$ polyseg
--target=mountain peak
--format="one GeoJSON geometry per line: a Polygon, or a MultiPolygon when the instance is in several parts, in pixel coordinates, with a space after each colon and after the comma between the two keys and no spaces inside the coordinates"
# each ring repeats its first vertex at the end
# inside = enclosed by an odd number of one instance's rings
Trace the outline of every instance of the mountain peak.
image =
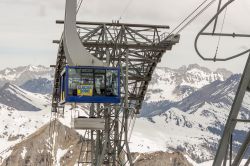
{"type": "Polygon", "coordinates": [[[224,68],[219,68],[214,71],[213,71],[206,67],[201,66],[198,64],[190,64],[187,66],[184,65],[177,69],[176,70],[182,73],[189,71],[193,69],[197,69],[206,73],[214,73],[222,75],[225,79],[229,78],[233,73],[230,71],[224,68]]]}
{"type": "MultiPolygon", "coordinates": [[[[77,162],[79,154],[79,148],[81,145],[81,135],[74,130],[62,124],[60,121],[55,120],[50,123],[46,124],[30,135],[19,143],[5,150],[10,153],[4,158],[1,164],[4,165],[48,165],[48,163],[57,163],[54,165],[73,165],[77,162]],[[54,146],[52,144],[51,138],[49,133],[51,132],[50,129],[51,124],[57,125],[57,127],[54,146]],[[55,149],[55,159],[51,153],[51,149],[52,145],[55,149]],[[63,157],[63,162],[62,160],[63,157]]],[[[81,158],[82,162],[85,160],[81,158]]]]}
{"type": "Polygon", "coordinates": [[[232,75],[234,74],[230,71],[224,68],[218,68],[215,72],[220,74],[227,78],[228,78],[232,75]]]}
{"type": "Polygon", "coordinates": [[[187,70],[198,69],[208,73],[211,73],[211,70],[205,67],[203,67],[197,64],[190,64],[189,66],[188,64],[187,70]]]}
{"type": "Polygon", "coordinates": [[[183,66],[178,69],[173,69],[161,67],[156,69],[153,75],[147,92],[146,101],[147,102],[167,100],[172,101],[177,101],[181,100],[200,88],[213,82],[216,80],[224,81],[233,74],[231,72],[225,69],[218,69],[217,72],[201,66],[197,64],[191,64],[187,66],[183,66]]]}
{"type": "Polygon", "coordinates": [[[176,70],[182,73],[185,73],[187,70],[187,66],[184,65],[182,66],[176,70]]]}
{"type": "Polygon", "coordinates": [[[53,73],[54,73],[52,68],[47,67],[40,65],[36,66],[32,65],[27,65],[29,66],[22,66],[14,68],[6,68],[0,71],[0,86],[5,84],[6,82],[10,82],[19,86],[23,84],[29,80],[36,79],[40,77],[43,78],[47,78],[48,80],[52,80],[53,78],[53,73]]]}
{"type": "Polygon", "coordinates": [[[26,70],[31,71],[35,71],[36,72],[41,71],[48,70],[51,68],[40,65],[37,66],[33,65],[27,65],[29,66],[25,66],[26,70]]]}

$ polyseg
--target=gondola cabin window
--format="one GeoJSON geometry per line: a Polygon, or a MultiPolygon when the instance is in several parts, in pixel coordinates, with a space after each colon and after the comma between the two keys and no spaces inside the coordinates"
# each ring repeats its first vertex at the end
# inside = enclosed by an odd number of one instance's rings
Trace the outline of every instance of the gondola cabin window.
{"type": "Polygon", "coordinates": [[[120,72],[119,68],[103,67],[84,67],[80,66],[74,67],[70,66],[66,66],[65,70],[61,75],[61,103],[73,102],[88,103],[120,103],[120,72]]]}
{"type": "Polygon", "coordinates": [[[68,95],[71,96],[93,96],[93,88],[94,84],[93,75],[93,69],[89,69],[69,68],[68,73],[68,95]]]}

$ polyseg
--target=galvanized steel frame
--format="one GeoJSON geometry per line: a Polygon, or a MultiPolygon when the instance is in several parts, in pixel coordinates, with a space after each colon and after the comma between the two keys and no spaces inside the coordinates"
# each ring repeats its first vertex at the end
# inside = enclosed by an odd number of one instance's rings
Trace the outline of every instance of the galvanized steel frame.
{"type": "MultiPolygon", "coordinates": [[[[91,149],[88,150],[91,154],[90,160],[85,162],[94,165],[133,165],[131,155],[129,149],[129,127],[132,127],[132,121],[140,111],[146,92],[154,70],[157,64],[160,62],[163,55],[167,50],[171,50],[173,45],[179,42],[179,35],[172,35],[168,36],[167,30],[169,26],[141,24],[127,24],[116,22],[111,23],[87,22],[77,22],[77,25],[79,36],[83,44],[91,54],[111,66],[121,68],[121,88],[122,101],[119,105],[105,104],[92,104],[90,108],[90,117],[105,118],[105,131],[100,131],[92,130],[90,138],[84,138],[91,140],[91,149]]],[[[58,110],[60,94],[60,73],[66,64],[63,48],[63,40],[55,40],[54,43],[59,43],[59,49],[57,57],[57,61],[55,67],[55,78],[53,94],[52,106],[55,111],[58,110]]],[[[57,23],[63,23],[63,21],[57,21],[57,23]]]]}

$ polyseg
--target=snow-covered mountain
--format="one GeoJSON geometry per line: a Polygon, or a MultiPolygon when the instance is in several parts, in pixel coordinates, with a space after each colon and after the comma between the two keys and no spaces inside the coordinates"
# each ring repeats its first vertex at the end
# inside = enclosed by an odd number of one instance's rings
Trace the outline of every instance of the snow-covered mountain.
{"type": "Polygon", "coordinates": [[[25,111],[38,111],[44,109],[49,106],[49,102],[48,103],[44,103],[40,101],[46,100],[49,101],[50,97],[49,99],[49,95],[45,95],[32,93],[22,89],[15,85],[8,83],[6,83],[0,90],[0,103],[6,105],[6,106],[14,108],[18,110],[25,111]]]}
{"type": "Polygon", "coordinates": [[[25,82],[25,83],[20,86],[21,88],[34,93],[49,94],[53,93],[52,92],[53,82],[53,80],[48,80],[47,78],[43,78],[39,77],[41,78],[29,80],[25,82]]]}
{"type": "Polygon", "coordinates": [[[188,96],[184,98],[180,101],[175,101],[177,102],[166,100],[160,100],[156,102],[144,103],[141,113],[141,116],[148,117],[149,117],[160,114],[173,107],[179,108],[180,109],[184,111],[193,110],[196,108],[198,109],[201,106],[206,102],[209,103],[215,103],[219,106],[221,104],[225,104],[220,106],[226,108],[227,108],[231,107],[232,101],[236,92],[241,75],[237,74],[235,74],[230,77],[224,81],[218,80],[215,81],[195,91],[188,96]]]}
{"type": "Polygon", "coordinates": [[[24,140],[23,141],[8,149],[5,151],[10,155],[2,157],[2,162],[0,162],[1,165],[5,166],[9,165],[14,166],[23,166],[28,165],[41,166],[45,166],[50,165],[59,166],[64,165],[71,166],[75,165],[76,161],[78,160],[81,143],[81,136],[74,130],[64,125],[58,121],[53,121],[57,127],[55,138],[51,136],[52,131],[51,126],[49,123],[43,126],[24,140]],[[55,144],[51,143],[54,141],[56,142],[55,144]]]}
{"type": "MultiPolygon", "coordinates": [[[[240,75],[233,75],[224,81],[215,81],[201,88],[189,95],[189,96],[178,102],[174,102],[164,101],[147,103],[147,105],[144,105],[144,109],[151,110],[151,114],[147,114],[147,118],[141,118],[137,119],[131,140],[132,144],[131,146],[133,151],[154,151],[158,149],[165,150],[176,150],[181,151],[189,155],[193,159],[198,162],[201,162],[212,159],[215,154],[217,146],[230,110],[238,85],[240,79],[240,75]]],[[[249,125],[242,123],[237,126],[234,135],[233,151],[237,151],[239,144],[243,141],[247,131],[249,131],[250,127],[249,125]]],[[[246,93],[239,117],[241,119],[250,119],[250,94],[246,93]]]]}
{"type": "MultiPolygon", "coordinates": [[[[217,69],[216,71],[212,71],[207,68],[200,66],[196,64],[193,64],[188,66],[184,66],[178,69],[173,69],[162,67],[156,68],[151,81],[149,87],[146,97],[146,102],[165,100],[175,101],[179,101],[193,92],[198,89],[216,80],[224,80],[228,78],[232,73],[225,69],[217,69]]],[[[37,93],[42,93],[44,94],[48,92],[52,89],[52,83],[54,72],[52,68],[41,66],[34,66],[31,65],[14,68],[7,68],[1,71],[0,72],[0,86],[2,86],[6,83],[9,82],[19,86],[26,90],[37,93]]]]}
{"type": "MultiPolygon", "coordinates": [[[[43,166],[51,165],[56,166],[73,166],[78,165],[77,161],[86,161],[86,159],[90,160],[90,155],[82,154],[80,156],[80,147],[85,149],[87,145],[86,141],[82,143],[82,136],[78,132],[71,128],[55,120],[51,123],[56,126],[55,134],[53,137],[51,130],[50,123],[43,126],[24,140],[21,142],[10,148],[5,150],[5,154],[9,154],[2,157],[0,153],[0,164],[3,166],[24,166],[28,165],[43,166]]],[[[140,153],[132,153],[132,159],[135,166],[155,165],[182,166],[192,166],[187,159],[183,154],[179,152],[170,153],[164,152],[144,153],[140,153]]],[[[88,164],[80,164],[83,165],[90,165],[88,164]]]]}
{"type": "MultiPolygon", "coordinates": [[[[4,89],[8,92],[10,88],[12,92],[19,92],[17,93],[11,93],[12,96],[23,98],[24,94],[28,101],[33,101],[29,104],[33,104],[34,108],[40,108],[40,110],[21,111],[19,107],[14,108],[6,105],[0,104],[0,122],[5,125],[0,126],[0,133],[4,133],[0,137],[0,165],[6,166],[9,165],[17,166],[22,165],[37,165],[38,162],[41,166],[50,164],[55,165],[74,165],[78,159],[81,143],[80,139],[82,139],[80,135],[81,131],[76,131],[70,128],[70,122],[72,114],[69,106],[66,107],[65,117],[60,117],[57,123],[55,138],[50,135],[51,129],[48,123],[50,120],[50,110],[48,106],[49,102],[48,95],[36,94],[24,90],[15,85],[7,84],[4,89]],[[54,153],[51,155],[52,147],[54,153]],[[54,140],[56,144],[51,143],[54,140]]],[[[174,166],[177,163],[189,166],[187,159],[180,153],[172,153],[174,154],[160,152],[159,153],[145,154],[136,153],[133,156],[135,164],[139,166],[144,163],[152,163],[156,162],[163,163],[167,163],[174,166]],[[163,158],[161,161],[153,160],[152,156],[157,156],[158,159],[163,158]]],[[[79,107],[77,110],[84,109],[79,107]]]]}
{"type": "Polygon", "coordinates": [[[53,80],[53,73],[54,75],[53,69],[48,67],[42,66],[41,65],[37,66],[27,65],[29,66],[23,66],[15,68],[7,68],[3,70],[0,71],[0,87],[4,85],[6,83],[12,83],[19,86],[30,80],[41,78],[45,78],[49,80],[53,80]]]}
{"type": "Polygon", "coordinates": [[[179,101],[186,97],[198,89],[213,82],[213,81],[218,80],[224,81],[233,74],[231,72],[225,69],[217,69],[216,71],[212,71],[207,68],[200,66],[196,64],[193,64],[188,66],[184,66],[178,69],[172,69],[164,67],[160,68],[156,68],[149,86],[145,100],[146,103],[153,102],[157,102],[163,100],[175,101],[179,101]]]}
{"type": "MultiPolygon", "coordinates": [[[[188,66],[177,69],[161,68],[157,68],[153,75],[142,111],[141,118],[137,119],[131,139],[131,150],[134,152],[170,151],[181,151],[197,162],[202,162],[213,158],[219,141],[222,130],[228,114],[240,79],[240,75],[232,75],[232,73],[224,69],[219,69],[214,71],[195,65],[188,66]]],[[[28,70],[23,76],[18,77],[18,69],[5,69],[5,72],[0,73],[0,80],[11,82],[4,85],[1,90],[0,97],[0,120],[1,124],[7,124],[0,127],[0,145],[0,151],[23,140],[30,134],[49,121],[50,117],[50,95],[46,94],[51,86],[53,73],[52,69],[41,67],[28,67],[22,67],[28,70]],[[43,72],[32,72],[30,68],[34,68],[38,71],[43,72]],[[33,75],[31,73],[35,74],[31,78],[26,75],[33,75]],[[23,88],[13,84],[11,83],[16,83],[23,88]],[[25,81],[21,80],[25,77],[25,81]]],[[[243,136],[249,127],[243,124],[238,126],[238,129],[235,134],[234,150],[237,149],[239,143],[242,142],[243,136]]],[[[250,117],[249,109],[250,109],[249,95],[247,94],[240,115],[242,119],[246,119],[250,117]]],[[[63,124],[69,126],[70,115],[66,108],[67,117],[59,119],[63,124]]],[[[0,153],[5,158],[9,153],[5,151],[3,155],[0,153]]]]}
{"type": "Polygon", "coordinates": [[[0,156],[2,157],[8,154],[3,151],[11,146],[12,146],[26,138],[29,135],[34,132],[50,120],[50,97],[47,95],[38,94],[29,92],[22,89],[15,85],[10,84],[6,84],[0,91],[0,125],[0,141],[0,156]]]}

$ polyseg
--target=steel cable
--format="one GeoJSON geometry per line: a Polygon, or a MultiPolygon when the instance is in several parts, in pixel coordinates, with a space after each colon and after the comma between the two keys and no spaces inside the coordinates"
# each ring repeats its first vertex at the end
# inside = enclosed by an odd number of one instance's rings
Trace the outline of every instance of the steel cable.
{"type": "MultiPolygon", "coordinates": [[[[219,36],[216,49],[215,56],[214,57],[214,61],[216,61],[217,56],[219,48],[219,47],[221,40],[221,36],[219,36]]],[[[227,8],[226,6],[225,12],[223,18],[222,27],[221,25],[220,33],[222,33],[224,26],[225,21],[227,12],[227,8]]]]}
{"type": "Polygon", "coordinates": [[[201,8],[199,7],[201,7],[209,0],[206,0],[204,1],[192,12],[179,24],[171,31],[169,35],[174,34],[172,33],[176,30],[186,21],[198,10],[201,8]]]}
{"type": "Polygon", "coordinates": [[[120,21],[125,13],[127,11],[133,0],[129,0],[127,4],[123,10],[121,14],[118,19],[118,21],[120,21]]]}
{"type": "Polygon", "coordinates": [[[213,0],[208,4],[199,12],[190,20],[179,30],[175,33],[178,34],[183,30],[190,24],[199,16],[209,7],[217,0],[213,0]]]}
{"type": "Polygon", "coordinates": [[[83,0],[80,0],[80,1],[77,6],[77,10],[76,12],[77,14],[83,2],[83,0]]]}

